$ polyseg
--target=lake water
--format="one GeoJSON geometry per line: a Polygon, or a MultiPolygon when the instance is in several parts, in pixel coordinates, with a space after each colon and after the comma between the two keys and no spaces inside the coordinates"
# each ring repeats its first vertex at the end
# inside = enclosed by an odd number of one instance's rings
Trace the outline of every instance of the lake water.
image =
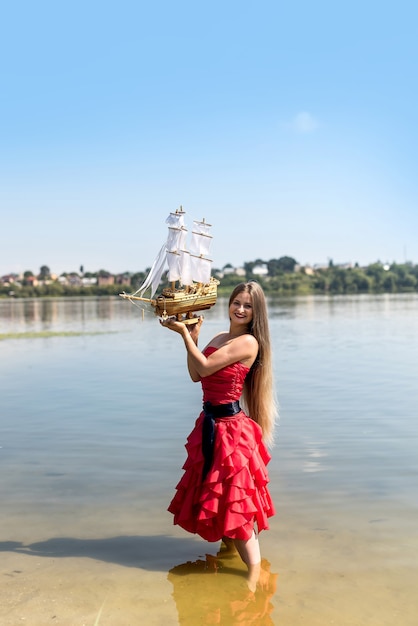
{"type": "MultiPolygon", "coordinates": [[[[269,305],[280,418],[269,470],[271,491],[277,510],[270,529],[260,535],[264,564],[263,585],[252,599],[244,590],[244,569],[236,557],[217,556],[217,547],[174,527],[166,510],[185,459],[184,443],[200,409],[202,391],[186,375],[184,347],[179,336],[160,327],[155,317],[120,299],[0,300],[0,334],[34,333],[0,341],[0,382],[1,552],[0,621],[3,626],[52,624],[100,626],[232,624],[399,626],[416,626],[418,615],[418,295],[316,297],[270,300],[269,305]],[[63,335],[37,336],[42,330],[63,335]]],[[[201,345],[227,326],[227,302],[220,298],[216,306],[205,314],[201,345]]]]}

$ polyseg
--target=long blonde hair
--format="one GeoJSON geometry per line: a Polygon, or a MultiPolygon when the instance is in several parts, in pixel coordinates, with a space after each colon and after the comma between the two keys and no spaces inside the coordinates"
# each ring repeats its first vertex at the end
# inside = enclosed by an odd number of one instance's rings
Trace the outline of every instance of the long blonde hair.
{"type": "Polygon", "coordinates": [[[229,306],[239,293],[246,292],[251,296],[253,317],[248,330],[258,341],[258,355],[245,380],[242,398],[245,409],[250,417],[260,425],[266,443],[272,446],[274,429],[277,412],[273,381],[271,345],[266,299],[263,290],[257,282],[252,281],[245,283],[241,283],[234,288],[229,300],[229,306]]]}

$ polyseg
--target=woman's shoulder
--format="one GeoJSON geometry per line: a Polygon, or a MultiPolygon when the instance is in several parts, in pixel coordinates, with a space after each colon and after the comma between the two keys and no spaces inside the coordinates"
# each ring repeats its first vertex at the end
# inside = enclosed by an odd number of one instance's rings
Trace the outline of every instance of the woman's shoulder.
{"type": "Polygon", "coordinates": [[[246,333],[237,337],[230,337],[229,332],[225,331],[216,335],[207,345],[205,349],[206,350],[211,348],[217,350],[226,347],[234,351],[238,350],[257,354],[258,350],[258,341],[253,335],[246,333]]]}
{"type": "Polygon", "coordinates": [[[213,348],[217,349],[223,345],[228,334],[228,331],[221,331],[221,332],[215,335],[210,341],[207,345],[206,348],[213,348]]]}
{"type": "Polygon", "coordinates": [[[255,336],[249,333],[248,333],[241,335],[235,339],[242,341],[240,342],[256,347],[258,347],[258,341],[255,336]]]}
{"type": "Polygon", "coordinates": [[[254,358],[256,357],[259,349],[259,344],[256,338],[252,334],[246,333],[248,334],[241,335],[232,341],[236,342],[237,347],[239,346],[240,351],[244,351],[250,355],[254,358]]]}

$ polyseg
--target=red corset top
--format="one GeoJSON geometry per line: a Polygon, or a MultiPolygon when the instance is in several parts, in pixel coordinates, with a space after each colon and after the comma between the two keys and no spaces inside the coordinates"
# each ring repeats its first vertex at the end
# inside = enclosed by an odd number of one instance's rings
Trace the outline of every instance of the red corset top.
{"type": "MultiPolygon", "coordinates": [[[[240,400],[246,376],[250,369],[239,361],[223,368],[212,374],[201,379],[203,394],[203,402],[209,401],[213,404],[222,404],[240,400]]],[[[218,349],[213,347],[207,347],[202,353],[207,357],[218,349]]]]}

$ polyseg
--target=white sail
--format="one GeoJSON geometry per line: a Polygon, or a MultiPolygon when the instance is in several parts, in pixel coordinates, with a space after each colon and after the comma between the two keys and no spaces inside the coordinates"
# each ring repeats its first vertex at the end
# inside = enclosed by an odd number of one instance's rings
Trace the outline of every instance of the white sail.
{"type": "Polygon", "coordinates": [[[206,257],[209,253],[210,247],[212,240],[212,236],[210,235],[210,231],[211,225],[206,223],[205,221],[194,221],[193,224],[192,236],[190,248],[191,253],[197,256],[202,256],[206,257]]]}
{"type": "Polygon", "coordinates": [[[206,222],[205,220],[201,221],[199,221],[195,220],[194,222],[193,220],[193,230],[203,235],[211,236],[210,233],[211,225],[206,222]]]}
{"type": "Polygon", "coordinates": [[[181,273],[180,281],[182,285],[186,286],[190,286],[193,282],[191,266],[191,260],[190,253],[185,250],[180,250],[180,275],[181,273]]]}
{"type": "Polygon", "coordinates": [[[190,248],[191,253],[197,256],[206,256],[209,254],[210,246],[212,241],[212,237],[207,235],[203,235],[199,233],[192,232],[192,237],[191,241],[190,248]]]}
{"type": "Polygon", "coordinates": [[[159,285],[164,269],[167,255],[166,244],[164,244],[161,248],[157,257],[154,261],[150,271],[143,283],[139,288],[133,295],[140,293],[141,297],[145,291],[151,286],[151,293],[150,297],[152,298],[156,291],[159,285]]]}
{"type": "Polygon", "coordinates": [[[184,227],[183,227],[180,234],[178,245],[178,251],[187,249],[186,242],[188,232],[186,228],[184,227]]]}
{"type": "Polygon", "coordinates": [[[168,269],[167,280],[171,282],[181,281],[181,271],[180,264],[181,256],[179,252],[175,251],[172,252],[168,251],[167,256],[168,269]]]}
{"type": "Polygon", "coordinates": [[[191,270],[192,278],[195,282],[206,284],[210,282],[211,270],[211,260],[200,256],[190,255],[191,263],[191,270]]]}
{"type": "Polygon", "coordinates": [[[166,242],[167,251],[170,252],[178,251],[180,249],[182,242],[184,238],[184,233],[182,229],[175,228],[173,227],[169,227],[168,231],[167,244],[166,242]]]}
{"type": "Polygon", "coordinates": [[[169,226],[166,246],[167,248],[167,262],[169,269],[168,280],[171,282],[180,280],[180,270],[179,266],[180,262],[179,251],[185,248],[185,243],[187,235],[187,230],[184,225],[184,216],[185,212],[181,211],[182,212],[171,213],[166,220],[166,222],[169,226]]]}
{"type": "Polygon", "coordinates": [[[169,227],[171,226],[180,229],[184,227],[184,218],[185,212],[182,210],[178,211],[174,212],[176,213],[171,212],[167,218],[166,221],[166,225],[167,223],[169,227]]]}

